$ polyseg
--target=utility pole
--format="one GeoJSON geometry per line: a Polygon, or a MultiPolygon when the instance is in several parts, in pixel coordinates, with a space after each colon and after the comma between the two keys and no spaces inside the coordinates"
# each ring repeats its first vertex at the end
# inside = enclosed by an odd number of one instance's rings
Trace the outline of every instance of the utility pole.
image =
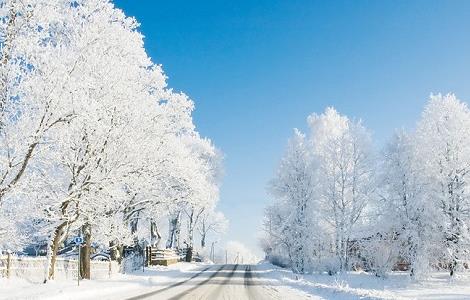
{"type": "Polygon", "coordinates": [[[80,231],[80,236],[78,236],[74,238],[74,243],[78,246],[78,250],[77,267],[77,283],[79,287],[81,272],[81,248],[82,244],[84,241],[82,235],[81,228],[80,231]]]}
{"type": "Polygon", "coordinates": [[[213,263],[214,261],[215,263],[214,252],[214,242],[212,242],[211,247],[210,257],[213,263]]]}
{"type": "Polygon", "coordinates": [[[228,262],[228,257],[227,248],[225,251],[225,264],[229,263],[228,262]]]}

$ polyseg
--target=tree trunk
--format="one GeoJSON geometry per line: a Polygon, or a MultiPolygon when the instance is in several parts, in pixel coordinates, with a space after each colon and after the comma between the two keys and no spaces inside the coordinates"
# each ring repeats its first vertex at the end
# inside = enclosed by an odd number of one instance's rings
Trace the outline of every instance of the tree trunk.
{"type": "Polygon", "coordinates": [[[110,257],[112,261],[116,261],[120,264],[122,262],[123,256],[124,246],[116,241],[111,241],[110,244],[110,257]]]}
{"type": "Polygon", "coordinates": [[[193,252],[193,250],[191,246],[190,245],[187,249],[187,251],[185,259],[186,262],[192,262],[193,252]]]}
{"type": "Polygon", "coordinates": [[[91,228],[90,224],[86,223],[86,224],[82,226],[82,230],[84,237],[85,244],[82,247],[80,253],[80,275],[82,279],[91,279],[91,261],[90,257],[91,253],[91,228]]]}
{"type": "Polygon", "coordinates": [[[119,257],[119,255],[118,246],[116,241],[111,241],[110,243],[109,241],[110,257],[112,261],[117,261],[119,257]]]}
{"type": "Polygon", "coordinates": [[[118,248],[119,257],[118,255],[118,260],[117,260],[119,264],[121,264],[123,259],[124,251],[124,246],[123,244],[119,244],[117,250],[118,248]]]}
{"type": "Polygon", "coordinates": [[[130,224],[131,230],[131,234],[135,234],[137,232],[138,228],[138,220],[139,222],[138,216],[137,218],[131,221],[130,224]]]}
{"type": "Polygon", "coordinates": [[[168,238],[166,246],[167,250],[179,246],[179,242],[178,238],[179,234],[179,222],[180,212],[178,212],[178,213],[170,217],[169,222],[169,231],[168,238]]]}
{"type": "Polygon", "coordinates": [[[57,258],[57,253],[59,249],[60,243],[61,243],[63,239],[65,234],[65,230],[68,223],[67,222],[63,222],[58,226],[54,232],[52,239],[52,240],[49,245],[48,254],[48,266],[47,271],[46,278],[44,282],[47,282],[48,280],[52,280],[54,279],[55,271],[55,265],[57,258]]]}
{"type": "Polygon", "coordinates": [[[452,278],[455,274],[456,270],[458,264],[456,259],[454,258],[449,267],[450,271],[450,275],[452,278]]]}
{"type": "Polygon", "coordinates": [[[170,218],[169,220],[169,224],[168,228],[169,228],[168,236],[166,246],[167,249],[171,249],[173,245],[174,235],[174,227],[175,229],[174,222],[175,218],[170,218]]]}
{"type": "Polygon", "coordinates": [[[193,247],[194,231],[194,210],[192,210],[190,216],[189,214],[188,231],[189,243],[189,247],[193,247]]]}
{"type": "Polygon", "coordinates": [[[157,224],[152,220],[151,220],[150,224],[151,240],[150,242],[153,247],[159,248],[159,246],[161,239],[161,235],[159,232],[157,224]]]}
{"type": "Polygon", "coordinates": [[[178,217],[176,226],[175,235],[175,247],[178,249],[182,248],[181,247],[181,224],[178,217]]]}
{"type": "Polygon", "coordinates": [[[201,247],[204,248],[205,248],[206,244],[206,233],[202,233],[201,236],[201,247]]]}

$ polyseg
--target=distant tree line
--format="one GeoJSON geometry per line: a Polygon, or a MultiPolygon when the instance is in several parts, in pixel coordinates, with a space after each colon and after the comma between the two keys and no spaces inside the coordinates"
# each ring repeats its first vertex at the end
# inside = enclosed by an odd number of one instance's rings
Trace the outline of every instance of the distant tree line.
{"type": "Polygon", "coordinates": [[[446,269],[452,277],[460,269],[468,267],[470,248],[470,142],[470,109],[452,94],[444,95],[431,95],[414,132],[398,130],[381,152],[375,150],[370,133],[360,120],[351,120],[330,107],[321,115],[314,114],[308,117],[309,133],[305,134],[295,130],[277,172],[268,187],[275,201],[266,209],[262,245],[270,261],[288,266],[300,273],[315,271],[334,273],[362,267],[383,277],[399,263],[407,263],[410,274],[415,278],[435,269],[446,269]]]}

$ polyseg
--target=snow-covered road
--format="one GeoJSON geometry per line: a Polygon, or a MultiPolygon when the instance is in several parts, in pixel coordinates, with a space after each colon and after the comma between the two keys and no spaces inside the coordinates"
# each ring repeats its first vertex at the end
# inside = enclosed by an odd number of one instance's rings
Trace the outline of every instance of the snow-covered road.
{"type": "Polygon", "coordinates": [[[264,277],[262,270],[257,270],[257,265],[215,265],[197,272],[190,277],[166,287],[157,289],[125,299],[128,300],[153,299],[168,299],[172,300],[181,299],[273,299],[316,299],[289,288],[280,286],[278,282],[272,278],[264,277]]]}
{"type": "Polygon", "coordinates": [[[363,272],[349,272],[332,276],[325,274],[296,275],[289,270],[276,267],[268,263],[264,262],[254,265],[211,265],[200,263],[180,263],[166,267],[156,266],[126,274],[117,274],[107,279],[82,281],[79,287],[74,280],[53,281],[46,284],[29,282],[18,278],[0,278],[0,300],[101,300],[182,299],[296,299],[355,300],[359,299],[376,300],[408,300],[425,299],[466,300],[470,299],[470,273],[463,273],[451,280],[447,273],[434,273],[425,281],[412,281],[406,272],[394,272],[385,279],[363,272]]]}

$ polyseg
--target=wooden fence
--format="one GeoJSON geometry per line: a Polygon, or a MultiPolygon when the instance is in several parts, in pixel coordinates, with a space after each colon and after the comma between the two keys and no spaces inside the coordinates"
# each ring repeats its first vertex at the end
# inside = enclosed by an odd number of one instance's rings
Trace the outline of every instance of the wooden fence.
{"type": "Polygon", "coordinates": [[[146,262],[147,266],[158,265],[167,266],[178,262],[181,261],[181,256],[179,252],[175,250],[171,249],[159,249],[152,247],[147,247],[146,250],[146,262]]]}
{"type": "MultiPolygon", "coordinates": [[[[32,282],[42,282],[45,277],[47,265],[47,257],[20,257],[8,254],[4,256],[0,256],[0,277],[4,277],[8,278],[13,277],[22,278],[32,282]]],[[[55,280],[68,280],[77,279],[78,273],[78,261],[74,259],[64,259],[59,257],[56,262],[55,269],[55,280]]],[[[91,279],[106,279],[119,272],[119,266],[117,262],[113,261],[91,261],[91,279]]]]}
{"type": "MultiPolygon", "coordinates": [[[[167,266],[181,261],[185,261],[187,253],[187,249],[181,249],[177,250],[173,249],[158,249],[154,247],[146,247],[146,266],[158,265],[167,266]]],[[[202,260],[198,253],[193,253],[193,261],[200,261],[202,260]]]]}

